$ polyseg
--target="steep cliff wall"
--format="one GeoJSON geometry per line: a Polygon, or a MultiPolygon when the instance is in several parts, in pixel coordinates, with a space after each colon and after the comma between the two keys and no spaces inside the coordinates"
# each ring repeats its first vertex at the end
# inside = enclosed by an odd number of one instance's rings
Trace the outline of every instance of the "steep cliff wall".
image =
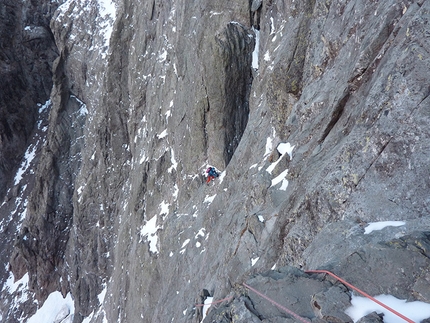
{"type": "Polygon", "coordinates": [[[389,294],[404,299],[430,302],[429,253],[429,139],[428,86],[430,45],[427,38],[430,1],[417,1],[239,1],[120,1],[70,0],[59,4],[50,25],[59,54],[52,66],[52,92],[33,139],[46,138],[33,164],[10,188],[1,207],[2,229],[9,247],[2,253],[5,263],[2,292],[1,317],[8,322],[18,322],[31,315],[55,290],[74,299],[74,322],[200,322],[205,311],[197,305],[209,297],[230,299],[209,313],[204,322],[280,322],[287,315],[265,305],[241,285],[245,281],[291,305],[298,314],[311,320],[352,321],[343,311],[352,303],[349,291],[319,277],[305,274],[302,269],[329,268],[373,294],[389,294]],[[363,235],[367,223],[384,220],[405,221],[401,226],[363,235]],[[221,176],[207,186],[203,173],[209,164],[219,168],[221,176]],[[29,277],[25,300],[23,289],[9,287],[11,278],[29,277]],[[13,274],[6,280],[9,268],[13,274]]]}
{"type": "Polygon", "coordinates": [[[37,118],[37,103],[44,103],[48,100],[52,86],[51,66],[54,59],[58,55],[49,25],[49,20],[57,6],[49,1],[21,2],[3,0],[1,4],[0,16],[1,20],[0,27],[0,112],[0,143],[1,147],[0,168],[0,198],[3,198],[8,187],[15,184],[11,182],[14,174],[28,144],[37,118]]]}

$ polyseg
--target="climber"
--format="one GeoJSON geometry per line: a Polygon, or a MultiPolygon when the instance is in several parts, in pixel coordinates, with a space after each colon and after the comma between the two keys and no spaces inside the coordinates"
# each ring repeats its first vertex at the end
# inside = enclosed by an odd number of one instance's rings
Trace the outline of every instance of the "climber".
{"type": "Polygon", "coordinates": [[[208,183],[215,178],[219,176],[219,175],[214,167],[208,167],[206,171],[207,175],[207,179],[206,183],[208,183]]]}

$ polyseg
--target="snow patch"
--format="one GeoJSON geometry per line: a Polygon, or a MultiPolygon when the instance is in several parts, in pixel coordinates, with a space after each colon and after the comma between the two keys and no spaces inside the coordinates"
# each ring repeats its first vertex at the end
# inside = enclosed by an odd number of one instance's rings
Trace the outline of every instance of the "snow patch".
{"type": "Polygon", "coordinates": [[[100,304],[103,304],[107,291],[107,287],[105,283],[104,285],[104,289],[98,294],[98,299],[100,304]]]}
{"type": "Polygon", "coordinates": [[[144,153],[140,159],[139,164],[142,164],[145,160],[146,162],[146,157],[144,153]]]}
{"type": "Polygon", "coordinates": [[[386,227],[391,226],[397,227],[407,224],[403,221],[383,221],[379,222],[372,222],[368,223],[368,225],[365,229],[365,230],[364,234],[368,234],[372,232],[372,231],[381,230],[386,227]]]}
{"type": "Polygon", "coordinates": [[[183,243],[181,247],[181,249],[188,245],[188,244],[190,241],[190,239],[186,239],[183,243]]]}
{"type": "Polygon", "coordinates": [[[51,100],[50,99],[46,101],[45,104],[41,105],[40,103],[39,107],[40,105],[38,112],[40,114],[44,112],[45,110],[49,108],[51,104],[51,100]]]}
{"type": "Polygon", "coordinates": [[[200,236],[204,237],[205,235],[205,228],[201,228],[197,233],[195,236],[195,240],[196,239],[200,236]]]}
{"type": "Polygon", "coordinates": [[[42,307],[38,309],[34,315],[27,320],[27,323],[53,322],[59,320],[63,323],[71,323],[73,318],[75,309],[74,302],[70,293],[69,292],[64,299],[59,291],[55,291],[48,296],[42,307]]]}
{"type": "Polygon", "coordinates": [[[292,152],[295,146],[291,146],[291,144],[287,142],[288,143],[280,143],[277,148],[278,152],[282,155],[284,155],[286,152],[289,156],[291,160],[292,158],[292,152]]]}
{"type": "Polygon", "coordinates": [[[142,238],[146,238],[146,239],[149,243],[150,251],[154,253],[158,253],[159,251],[157,245],[158,240],[157,231],[163,227],[161,226],[156,226],[157,216],[154,216],[142,226],[141,231],[140,229],[141,240],[142,242],[142,238]]]}
{"type": "Polygon", "coordinates": [[[224,172],[221,172],[218,178],[219,183],[220,185],[223,181],[226,175],[226,171],[222,171],[224,172]]]}
{"type": "Polygon", "coordinates": [[[252,259],[251,260],[251,266],[254,266],[255,264],[259,259],[259,257],[257,257],[252,259]]]}
{"type": "Polygon", "coordinates": [[[4,291],[7,287],[8,292],[11,294],[15,292],[19,289],[21,288],[25,288],[26,289],[28,284],[29,278],[28,273],[27,273],[20,279],[15,282],[14,281],[14,276],[12,272],[10,272],[10,274],[3,288],[4,291]]]}
{"type": "Polygon", "coordinates": [[[208,310],[211,306],[211,304],[213,301],[213,297],[207,297],[204,302],[203,311],[202,310],[203,317],[201,322],[203,322],[203,321],[205,318],[207,314],[208,310]]]}
{"type": "Polygon", "coordinates": [[[159,204],[160,210],[160,215],[168,215],[169,213],[169,208],[170,204],[167,204],[164,200],[159,204]]]}
{"type": "MultiPolygon", "coordinates": [[[[295,146],[291,146],[291,144],[289,143],[280,143],[277,147],[278,151],[281,155],[276,162],[272,163],[266,170],[269,174],[273,174],[272,173],[275,168],[284,157],[287,153],[289,156],[291,160],[292,156],[292,152],[295,146]]],[[[288,169],[285,169],[285,170],[272,180],[272,182],[271,187],[272,187],[282,182],[282,183],[279,189],[284,191],[287,189],[288,185],[288,181],[286,177],[288,173],[288,169]]]]}
{"type": "Polygon", "coordinates": [[[167,57],[167,50],[165,49],[163,49],[163,52],[158,56],[158,60],[160,63],[165,61],[167,57]]]}
{"type": "MultiPolygon", "coordinates": [[[[374,298],[395,310],[406,317],[417,323],[429,317],[430,315],[430,304],[418,301],[412,302],[406,302],[406,300],[397,299],[397,298],[391,295],[386,295],[382,294],[374,297],[374,298]]],[[[378,304],[367,298],[353,295],[352,294],[351,301],[352,306],[346,309],[345,313],[349,316],[356,322],[361,318],[375,311],[384,314],[384,323],[403,323],[406,321],[378,304]]]]}
{"type": "Polygon", "coordinates": [[[269,51],[268,49],[264,55],[264,57],[263,57],[266,62],[269,62],[271,60],[269,51]]]}
{"type": "Polygon", "coordinates": [[[37,142],[36,145],[30,145],[26,151],[24,155],[24,159],[21,164],[21,165],[16,174],[14,180],[14,185],[16,185],[20,182],[23,177],[23,175],[28,169],[31,163],[35,157],[36,155],[36,151],[38,147],[39,142],[37,142]]]}
{"type": "Polygon", "coordinates": [[[161,139],[167,136],[167,130],[166,128],[163,132],[157,135],[158,139],[161,139]]]}
{"type": "Polygon", "coordinates": [[[78,102],[80,106],[80,109],[78,111],[78,115],[81,116],[86,116],[88,113],[88,111],[85,103],[76,96],[74,95],[70,95],[70,98],[72,98],[78,102]]]}
{"type": "Polygon", "coordinates": [[[166,123],[168,123],[168,118],[171,117],[171,110],[167,110],[169,111],[166,111],[165,115],[166,119],[166,123]]]}
{"type": "Polygon", "coordinates": [[[101,28],[101,32],[104,38],[105,44],[108,47],[110,44],[110,40],[113,28],[113,24],[116,18],[116,8],[114,2],[110,0],[98,0],[99,8],[100,15],[103,21],[99,21],[99,23],[101,28]]]}
{"type": "Polygon", "coordinates": [[[212,203],[216,196],[216,194],[212,196],[209,196],[207,195],[204,200],[203,203],[208,203],[210,205],[212,203]]]}
{"type": "Polygon", "coordinates": [[[185,248],[188,244],[190,241],[190,239],[186,239],[183,243],[181,247],[181,250],[179,252],[180,254],[184,254],[184,253],[186,250],[186,248],[185,248]]]}
{"type": "Polygon", "coordinates": [[[272,183],[270,187],[272,187],[276,185],[281,182],[282,182],[282,184],[280,188],[278,189],[282,190],[286,190],[288,186],[288,180],[284,177],[286,177],[288,173],[288,169],[287,169],[283,171],[283,172],[273,179],[272,178],[272,183]]]}
{"type": "Polygon", "coordinates": [[[252,27],[253,32],[254,30],[255,38],[255,46],[254,50],[252,54],[252,67],[257,70],[259,66],[258,62],[259,58],[259,49],[260,35],[260,31],[255,29],[252,27]]]}
{"type": "Polygon", "coordinates": [[[264,156],[263,158],[267,157],[272,152],[273,146],[273,141],[271,137],[269,137],[266,139],[265,152],[264,156]]]}
{"type": "Polygon", "coordinates": [[[220,15],[224,13],[222,12],[218,12],[210,11],[210,17],[220,15]]]}
{"type": "Polygon", "coordinates": [[[177,198],[179,193],[179,189],[177,184],[174,185],[174,190],[173,195],[172,193],[174,199],[176,200],[177,198]]]}
{"type": "Polygon", "coordinates": [[[270,18],[271,24],[271,31],[270,35],[275,34],[275,28],[274,21],[273,17],[270,18]]]}
{"type": "Polygon", "coordinates": [[[177,162],[175,158],[175,154],[173,149],[171,147],[171,160],[172,166],[169,167],[168,172],[169,173],[171,173],[173,169],[176,170],[177,168],[178,163],[177,162]]]}

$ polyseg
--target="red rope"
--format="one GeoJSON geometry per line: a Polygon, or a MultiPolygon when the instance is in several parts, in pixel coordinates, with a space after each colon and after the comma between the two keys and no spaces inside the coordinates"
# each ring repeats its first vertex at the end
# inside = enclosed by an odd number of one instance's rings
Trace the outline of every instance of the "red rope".
{"type": "Polygon", "coordinates": [[[401,318],[406,321],[410,323],[415,323],[414,321],[406,317],[383,303],[379,301],[373,297],[357,288],[329,271],[325,270],[307,270],[306,273],[324,273],[329,275],[333,277],[341,282],[345,285],[358,292],[359,293],[375,302],[401,318]]]}
{"type": "Polygon", "coordinates": [[[310,321],[305,319],[298,315],[293,312],[285,307],[279,304],[265,295],[261,293],[255,289],[244,283],[243,284],[243,285],[257,294],[267,300],[274,305],[283,310],[287,313],[299,320],[305,323],[310,323],[310,321]]]}

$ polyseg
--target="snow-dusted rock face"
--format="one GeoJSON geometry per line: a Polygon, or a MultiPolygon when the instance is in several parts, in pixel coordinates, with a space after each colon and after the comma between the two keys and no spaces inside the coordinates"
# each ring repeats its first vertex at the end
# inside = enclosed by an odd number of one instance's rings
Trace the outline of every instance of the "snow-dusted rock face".
{"type": "MultiPolygon", "coordinates": [[[[323,268],[330,270],[373,295],[389,294],[398,298],[429,303],[429,220],[429,95],[428,24],[430,1],[416,1],[212,1],[69,0],[52,3],[50,29],[35,27],[27,32],[38,37],[52,33],[58,51],[48,61],[42,84],[52,84],[51,97],[36,98],[32,127],[34,131],[23,160],[7,167],[17,169],[6,189],[5,198],[0,207],[1,224],[4,240],[0,319],[5,322],[36,321],[48,307],[54,322],[200,322],[205,315],[204,322],[279,322],[288,316],[242,286],[244,281],[311,321],[352,322],[350,290],[320,276],[307,274],[303,270],[323,268]],[[208,312],[200,306],[209,296],[214,301],[226,299],[219,307],[208,312]],[[221,175],[209,184],[205,182],[206,167],[215,166],[221,175]],[[368,222],[391,221],[366,229],[368,222]]],[[[366,320],[382,321],[380,316],[373,315],[366,320]]],[[[2,138],[0,149],[8,149],[2,138]]]]}
{"type": "Polygon", "coordinates": [[[53,60],[58,56],[52,34],[49,28],[49,20],[58,5],[48,0],[42,1],[23,1],[3,0],[1,4],[0,17],[0,147],[0,198],[3,199],[8,188],[14,185],[13,176],[21,162],[21,158],[30,142],[31,133],[35,125],[38,113],[37,103],[44,103],[48,100],[52,86],[52,76],[51,69],[53,60]]]}

